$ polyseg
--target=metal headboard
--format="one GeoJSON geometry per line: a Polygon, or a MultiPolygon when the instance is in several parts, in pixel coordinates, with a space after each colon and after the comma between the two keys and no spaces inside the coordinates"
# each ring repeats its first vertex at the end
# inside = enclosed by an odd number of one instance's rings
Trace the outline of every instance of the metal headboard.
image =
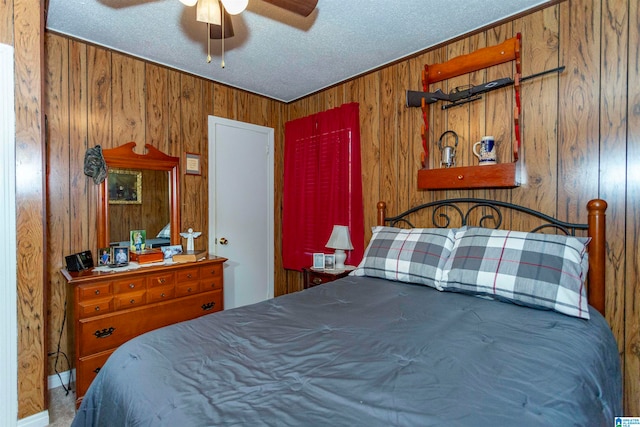
{"type": "Polygon", "coordinates": [[[426,203],[412,208],[396,216],[384,218],[384,222],[392,227],[404,223],[410,227],[415,227],[406,217],[416,212],[433,207],[431,219],[433,228],[448,228],[452,222],[448,212],[444,212],[445,208],[450,208],[460,216],[461,226],[469,225],[469,218],[471,213],[480,208],[488,208],[491,213],[483,213],[481,217],[476,220],[478,226],[497,229],[501,227],[503,219],[501,208],[522,212],[547,222],[528,231],[535,232],[551,228],[569,235],[575,236],[577,230],[588,230],[588,223],[571,223],[559,220],[536,210],[506,202],[476,198],[456,198],[426,203]],[[465,211],[458,205],[468,203],[465,211]]]}
{"type": "Polygon", "coordinates": [[[606,201],[599,199],[590,200],[587,204],[588,220],[587,224],[571,223],[559,220],[540,212],[521,206],[506,202],[475,198],[457,198],[426,203],[412,208],[398,215],[386,217],[386,203],[382,201],[377,203],[377,224],[395,226],[401,223],[414,227],[406,217],[415,212],[429,208],[433,208],[432,219],[433,227],[446,228],[451,224],[451,218],[448,213],[444,213],[444,208],[450,208],[460,216],[461,225],[469,225],[470,214],[479,208],[487,209],[490,213],[481,213],[476,225],[489,228],[489,221],[493,221],[493,228],[499,228],[502,223],[503,217],[500,208],[524,213],[547,222],[528,231],[534,232],[549,228],[557,230],[569,235],[575,236],[577,230],[587,230],[590,240],[588,248],[589,254],[588,293],[589,303],[604,315],[605,311],[606,220],[605,212],[607,207],[606,201]],[[465,211],[458,204],[469,204],[465,211]]]}

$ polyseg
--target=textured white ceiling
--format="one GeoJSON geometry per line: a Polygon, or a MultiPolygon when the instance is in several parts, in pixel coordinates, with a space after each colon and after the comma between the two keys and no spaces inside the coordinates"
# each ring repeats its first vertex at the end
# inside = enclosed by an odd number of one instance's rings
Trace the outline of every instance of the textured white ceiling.
{"type": "Polygon", "coordinates": [[[225,40],[225,69],[221,68],[221,40],[211,40],[212,62],[207,64],[207,26],[195,20],[196,9],[185,6],[177,0],[50,0],[46,25],[47,29],[228,85],[285,102],[290,102],[320,90],[492,23],[548,2],[543,0],[319,0],[316,10],[308,17],[304,18],[258,0],[250,0],[248,10],[232,18],[235,36],[225,40]]]}

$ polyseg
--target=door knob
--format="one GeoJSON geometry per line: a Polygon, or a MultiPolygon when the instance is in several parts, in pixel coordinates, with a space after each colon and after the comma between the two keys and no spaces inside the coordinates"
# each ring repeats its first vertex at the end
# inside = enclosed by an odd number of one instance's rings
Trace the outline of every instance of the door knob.
{"type": "Polygon", "coordinates": [[[226,245],[228,244],[228,240],[224,237],[219,239],[219,243],[222,245],[226,245]]]}

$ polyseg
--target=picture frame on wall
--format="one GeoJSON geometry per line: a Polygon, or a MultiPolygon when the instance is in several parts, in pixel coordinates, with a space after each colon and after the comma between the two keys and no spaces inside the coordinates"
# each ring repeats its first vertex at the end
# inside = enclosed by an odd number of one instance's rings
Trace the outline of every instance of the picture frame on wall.
{"type": "Polygon", "coordinates": [[[324,253],[314,253],[313,256],[313,264],[312,268],[317,269],[324,269],[325,265],[325,257],[324,253]]]}
{"type": "Polygon", "coordinates": [[[142,204],[142,172],[134,170],[114,169],[110,169],[108,175],[108,195],[110,204],[142,204]]]}
{"type": "Polygon", "coordinates": [[[199,154],[186,152],[185,155],[185,174],[190,175],[201,175],[201,158],[199,154]]]}

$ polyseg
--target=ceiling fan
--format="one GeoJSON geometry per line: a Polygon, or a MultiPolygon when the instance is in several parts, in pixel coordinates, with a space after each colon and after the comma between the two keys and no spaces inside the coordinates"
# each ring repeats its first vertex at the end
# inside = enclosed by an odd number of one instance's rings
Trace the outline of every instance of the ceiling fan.
{"type": "MultiPolygon", "coordinates": [[[[196,12],[196,20],[206,23],[209,28],[207,40],[207,62],[211,62],[211,52],[210,39],[218,39],[222,40],[222,53],[221,68],[225,68],[224,53],[224,40],[234,36],[230,15],[236,15],[241,13],[247,8],[249,0],[178,0],[186,6],[193,6],[197,5],[196,12]]],[[[265,2],[305,17],[309,16],[316,7],[318,0],[262,0],[265,2]]]]}
{"type": "MultiPolygon", "coordinates": [[[[234,36],[230,15],[236,15],[242,13],[247,7],[249,0],[178,0],[186,6],[197,6],[196,17],[198,21],[206,23],[210,25],[210,39],[222,39],[234,36]]],[[[265,2],[305,17],[309,16],[316,7],[318,0],[261,0],[265,2]]]]}

